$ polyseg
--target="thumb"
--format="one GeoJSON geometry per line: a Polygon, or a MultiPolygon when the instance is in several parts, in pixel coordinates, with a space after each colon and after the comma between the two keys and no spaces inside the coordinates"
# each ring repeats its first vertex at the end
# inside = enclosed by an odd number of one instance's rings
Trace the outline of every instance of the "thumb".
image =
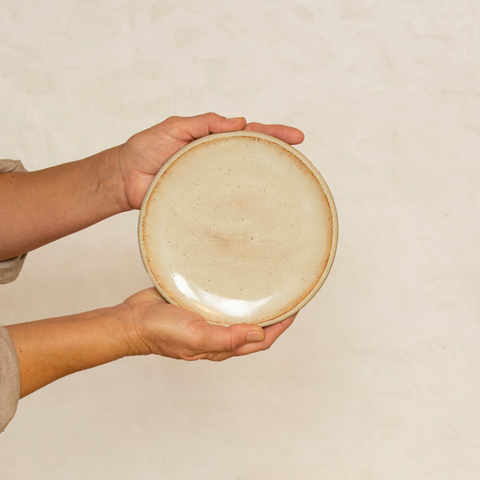
{"type": "Polygon", "coordinates": [[[209,328],[204,330],[204,337],[202,343],[205,351],[216,352],[233,352],[242,346],[251,343],[255,343],[263,341],[265,338],[264,330],[260,326],[247,324],[243,324],[239,325],[233,325],[228,327],[217,325],[209,325],[209,328]]]}
{"type": "Polygon", "coordinates": [[[239,117],[229,119],[214,113],[208,113],[191,117],[186,117],[179,119],[183,124],[183,130],[187,130],[192,137],[196,139],[214,133],[221,133],[242,130],[246,124],[245,118],[239,117]]]}

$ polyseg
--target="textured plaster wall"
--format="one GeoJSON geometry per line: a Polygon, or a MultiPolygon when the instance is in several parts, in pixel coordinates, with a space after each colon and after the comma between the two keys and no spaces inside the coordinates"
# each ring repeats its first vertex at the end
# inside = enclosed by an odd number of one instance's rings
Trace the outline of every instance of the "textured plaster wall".
{"type": "MultiPolygon", "coordinates": [[[[5,480],[258,479],[349,480],[478,480],[480,473],[480,3],[473,0],[342,0],[254,1],[52,0],[48,2],[0,0],[0,158],[22,159],[30,171],[84,157],[126,140],[130,135],[171,115],[189,115],[210,111],[265,122],[292,124],[304,130],[307,139],[299,149],[318,167],[332,189],[340,216],[340,240],[336,261],[327,282],[290,329],[269,352],[221,363],[186,363],[157,357],[127,359],[65,378],[22,400],[15,419],[0,437],[0,479],[5,480]]],[[[136,212],[129,212],[31,253],[17,282],[0,288],[0,321],[5,324],[77,312],[117,303],[149,284],[136,246],[136,212]]]]}

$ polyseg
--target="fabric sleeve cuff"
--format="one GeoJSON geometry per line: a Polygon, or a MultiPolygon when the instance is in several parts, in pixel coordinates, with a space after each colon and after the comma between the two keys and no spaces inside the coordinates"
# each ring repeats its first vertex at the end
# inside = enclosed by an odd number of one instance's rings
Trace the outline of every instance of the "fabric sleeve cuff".
{"type": "MultiPolygon", "coordinates": [[[[25,253],[20,256],[0,262],[0,284],[4,284],[12,282],[17,278],[22,268],[26,255],[25,253]]],[[[17,172],[27,172],[21,161],[7,160],[0,160],[0,173],[17,172]]]]}
{"type": "Polygon", "coordinates": [[[18,357],[13,343],[7,329],[0,325],[0,432],[3,432],[5,428],[15,415],[20,395],[20,377],[18,357]]]}

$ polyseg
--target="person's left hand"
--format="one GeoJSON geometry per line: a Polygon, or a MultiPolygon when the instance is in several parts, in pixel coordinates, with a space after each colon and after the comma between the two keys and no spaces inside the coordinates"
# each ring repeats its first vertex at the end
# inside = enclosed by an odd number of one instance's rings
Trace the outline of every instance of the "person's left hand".
{"type": "Polygon", "coordinates": [[[282,125],[267,125],[259,123],[247,123],[244,117],[229,119],[225,118],[214,113],[209,113],[191,117],[171,117],[157,125],[134,135],[124,144],[117,148],[117,160],[122,176],[123,183],[121,196],[124,210],[139,209],[148,188],[155,175],[169,158],[176,152],[194,140],[213,133],[220,133],[243,130],[254,131],[274,136],[292,145],[301,143],[305,135],[298,129],[282,125]]]}
{"type": "Polygon", "coordinates": [[[179,359],[190,360],[206,359],[216,361],[224,360],[234,356],[240,356],[265,350],[269,348],[276,340],[293,322],[296,315],[275,324],[263,328],[257,325],[245,324],[239,324],[228,327],[208,324],[201,316],[183,308],[168,304],[153,287],[140,292],[130,297],[122,304],[124,324],[128,333],[126,337],[130,355],[141,355],[154,354],[179,359]]]}

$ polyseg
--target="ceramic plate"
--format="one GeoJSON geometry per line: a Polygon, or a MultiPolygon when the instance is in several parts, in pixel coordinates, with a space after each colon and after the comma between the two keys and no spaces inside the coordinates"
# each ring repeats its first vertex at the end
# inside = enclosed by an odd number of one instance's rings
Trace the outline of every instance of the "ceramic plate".
{"type": "Polygon", "coordinates": [[[308,159],[291,146],[273,137],[253,132],[234,132],[207,136],[193,142],[175,154],[156,175],[144,199],[139,218],[139,241],[142,258],[147,271],[159,292],[169,302],[198,313],[211,323],[221,324],[252,323],[264,326],[278,322],[290,316],[306,304],[320,288],[329,273],[336,250],[338,230],[337,216],[332,196],[323,178],[308,159]]]}

